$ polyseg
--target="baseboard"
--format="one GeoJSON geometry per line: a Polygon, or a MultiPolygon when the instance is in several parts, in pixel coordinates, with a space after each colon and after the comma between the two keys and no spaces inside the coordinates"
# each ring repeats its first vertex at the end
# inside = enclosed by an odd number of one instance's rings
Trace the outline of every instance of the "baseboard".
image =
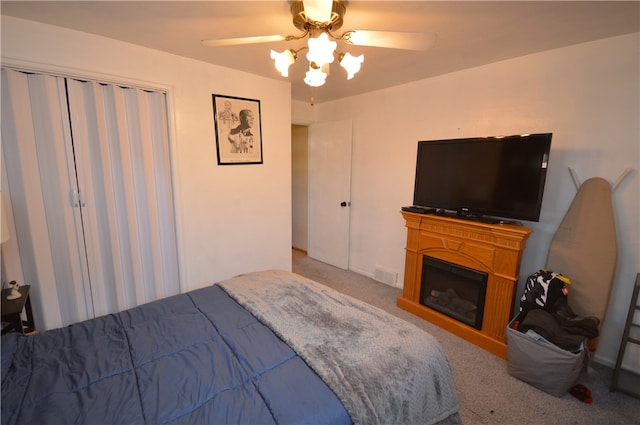
{"type": "Polygon", "coordinates": [[[401,289],[402,289],[402,286],[398,286],[398,282],[396,282],[396,285],[391,285],[381,281],[377,280],[374,273],[364,272],[366,271],[356,268],[350,267],[349,270],[360,275],[362,275],[390,287],[401,289]]]}

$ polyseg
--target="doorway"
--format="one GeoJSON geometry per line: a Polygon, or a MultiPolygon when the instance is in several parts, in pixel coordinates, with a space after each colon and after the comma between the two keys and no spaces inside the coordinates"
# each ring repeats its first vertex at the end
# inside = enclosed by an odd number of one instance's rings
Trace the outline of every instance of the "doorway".
{"type": "Polygon", "coordinates": [[[349,249],[351,162],[352,127],[351,121],[335,121],[307,126],[296,125],[292,126],[292,235],[293,247],[306,252],[311,258],[348,270],[349,249]]]}
{"type": "Polygon", "coordinates": [[[308,126],[293,124],[291,128],[292,152],[292,248],[297,251],[306,255],[308,251],[308,126]]]}

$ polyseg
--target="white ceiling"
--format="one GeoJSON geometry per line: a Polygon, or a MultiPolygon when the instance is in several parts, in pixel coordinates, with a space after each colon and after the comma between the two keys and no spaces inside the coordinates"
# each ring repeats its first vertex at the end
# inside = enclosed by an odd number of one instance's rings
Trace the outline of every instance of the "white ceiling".
{"type": "MultiPolygon", "coordinates": [[[[438,36],[437,44],[427,52],[341,45],[341,49],[356,54],[365,53],[363,68],[352,80],[346,80],[346,73],[335,63],[325,86],[311,89],[302,81],[308,65],[300,58],[290,69],[293,99],[307,101],[312,95],[318,103],[546,50],[640,31],[640,1],[368,1],[352,0],[348,4],[341,33],[349,29],[436,32],[438,36]]],[[[300,33],[293,25],[287,1],[3,1],[0,6],[2,14],[46,23],[104,36],[276,79],[285,79],[277,73],[269,56],[270,49],[301,48],[305,41],[279,42],[216,48],[201,46],[200,39],[300,33]]],[[[11,42],[3,36],[2,43],[11,42]]]]}

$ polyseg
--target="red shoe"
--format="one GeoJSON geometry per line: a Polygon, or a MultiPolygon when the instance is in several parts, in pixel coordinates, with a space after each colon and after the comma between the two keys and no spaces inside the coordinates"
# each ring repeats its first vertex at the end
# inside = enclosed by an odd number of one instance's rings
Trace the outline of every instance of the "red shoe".
{"type": "Polygon", "coordinates": [[[582,401],[586,403],[590,404],[592,403],[591,392],[587,387],[581,384],[576,384],[569,390],[570,394],[582,401]]]}

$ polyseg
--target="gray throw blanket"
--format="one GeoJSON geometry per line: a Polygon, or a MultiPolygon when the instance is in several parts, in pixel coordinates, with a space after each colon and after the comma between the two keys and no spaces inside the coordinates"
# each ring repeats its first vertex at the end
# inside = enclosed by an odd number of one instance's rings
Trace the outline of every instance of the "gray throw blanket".
{"type": "Polygon", "coordinates": [[[226,292],[272,330],[296,351],[339,397],[355,424],[432,424],[442,422],[455,423],[459,421],[457,396],[449,362],[437,341],[430,335],[412,325],[377,308],[298,275],[283,271],[268,271],[243,275],[218,283],[226,292]]]}

